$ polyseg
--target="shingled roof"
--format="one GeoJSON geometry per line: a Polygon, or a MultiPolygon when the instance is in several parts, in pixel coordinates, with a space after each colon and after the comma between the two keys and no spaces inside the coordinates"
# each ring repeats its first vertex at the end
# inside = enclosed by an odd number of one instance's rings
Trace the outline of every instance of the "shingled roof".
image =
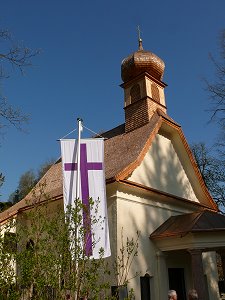
{"type": "MultiPolygon", "coordinates": [[[[152,142],[155,136],[159,130],[163,121],[167,122],[178,129],[181,127],[167,115],[159,109],[157,109],[149,123],[126,134],[124,124],[102,134],[105,138],[105,170],[106,182],[111,182],[117,180],[122,180],[127,178],[133,171],[136,167],[140,165],[152,142]]],[[[32,205],[32,201],[34,201],[34,197],[39,197],[40,195],[39,191],[44,185],[44,193],[52,199],[62,198],[63,189],[62,188],[62,172],[61,159],[59,159],[47,172],[41,179],[33,190],[26,197],[16,204],[0,214],[0,222],[8,218],[13,215],[17,214],[17,212],[27,206],[32,205]]],[[[43,201],[45,199],[39,199],[39,201],[43,201]]]]}
{"type": "Polygon", "coordinates": [[[206,210],[202,211],[188,214],[184,214],[176,216],[172,216],[167,220],[150,235],[150,239],[156,239],[170,237],[182,237],[189,233],[208,232],[225,231],[225,216],[215,212],[206,210]]]}

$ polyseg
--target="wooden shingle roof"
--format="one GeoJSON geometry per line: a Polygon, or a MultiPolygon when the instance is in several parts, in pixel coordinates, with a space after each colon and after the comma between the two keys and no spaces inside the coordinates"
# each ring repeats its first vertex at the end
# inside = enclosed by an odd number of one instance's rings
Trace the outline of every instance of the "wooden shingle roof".
{"type": "MultiPolygon", "coordinates": [[[[140,165],[151,144],[159,130],[163,122],[179,131],[180,127],[175,121],[159,109],[157,109],[149,123],[128,133],[125,133],[125,128],[124,124],[102,134],[102,136],[106,138],[105,143],[105,169],[106,183],[108,183],[125,179],[140,165]]],[[[40,189],[43,189],[45,194],[52,199],[62,198],[63,191],[62,184],[62,171],[61,158],[53,165],[41,179],[33,190],[26,197],[16,204],[0,214],[0,222],[12,216],[17,214],[17,212],[27,206],[32,205],[32,201],[40,196],[40,189]]],[[[206,195],[216,208],[215,204],[205,187],[206,195]]],[[[196,168],[202,186],[205,186],[202,179],[198,170],[196,168]]],[[[39,201],[44,201],[44,197],[42,197],[39,201]]]]}
{"type": "Polygon", "coordinates": [[[170,237],[182,237],[189,233],[210,232],[221,231],[225,231],[225,216],[213,211],[203,210],[203,211],[175,216],[171,217],[167,220],[153,232],[150,236],[151,239],[156,239],[170,237]]]}

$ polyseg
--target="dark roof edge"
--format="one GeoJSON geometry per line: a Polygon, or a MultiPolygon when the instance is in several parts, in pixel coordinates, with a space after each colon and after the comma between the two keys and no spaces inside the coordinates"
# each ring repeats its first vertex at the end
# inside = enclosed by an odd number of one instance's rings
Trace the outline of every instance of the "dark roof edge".
{"type": "Polygon", "coordinates": [[[118,135],[120,135],[124,133],[125,133],[125,123],[121,124],[105,132],[101,133],[101,136],[107,139],[109,139],[118,135]]]}
{"type": "Polygon", "coordinates": [[[165,113],[159,108],[156,109],[158,110],[156,110],[159,116],[163,117],[162,118],[170,123],[171,123],[176,126],[176,127],[181,128],[181,125],[179,124],[175,121],[168,115],[165,113]]]}
{"type": "Polygon", "coordinates": [[[212,211],[217,212],[217,211],[212,209],[212,208],[197,202],[192,201],[172,194],[149,187],[143,185],[129,180],[124,179],[116,180],[116,178],[109,178],[106,183],[109,184],[117,181],[118,182],[127,185],[134,186],[140,189],[141,189],[158,194],[168,197],[172,198],[175,200],[182,201],[186,203],[187,204],[193,205],[198,207],[212,211]]]}
{"type": "MultiPolygon", "coordinates": [[[[5,217],[5,218],[0,219],[0,223],[2,223],[14,217],[19,213],[30,209],[34,207],[36,205],[34,204],[28,204],[24,206],[19,208],[12,213],[6,216],[5,217]]],[[[52,202],[57,201],[61,199],[62,199],[63,195],[64,194],[60,194],[60,195],[55,196],[50,199],[47,199],[39,201],[38,205],[43,205],[48,202],[52,202]]],[[[23,200],[22,198],[21,202],[23,200]]]]}

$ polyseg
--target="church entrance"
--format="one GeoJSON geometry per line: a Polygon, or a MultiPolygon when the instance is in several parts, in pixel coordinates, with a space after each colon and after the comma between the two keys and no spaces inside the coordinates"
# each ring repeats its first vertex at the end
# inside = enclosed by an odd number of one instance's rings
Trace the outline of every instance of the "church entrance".
{"type": "Polygon", "coordinates": [[[169,289],[172,290],[176,290],[178,297],[179,300],[186,300],[186,292],[185,285],[184,272],[184,268],[168,268],[169,285],[169,289]]]}

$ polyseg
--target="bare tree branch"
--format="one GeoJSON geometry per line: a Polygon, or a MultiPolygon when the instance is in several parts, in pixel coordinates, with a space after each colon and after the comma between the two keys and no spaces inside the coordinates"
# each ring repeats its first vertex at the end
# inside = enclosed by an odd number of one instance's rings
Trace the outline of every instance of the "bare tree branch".
{"type": "Polygon", "coordinates": [[[6,77],[8,73],[8,67],[7,63],[9,63],[12,67],[16,67],[20,70],[23,75],[24,71],[24,68],[28,67],[32,65],[32,58],[40,53],[40,49],[36,49],[34,50],[27,47],[22,44],[17,43],[19,42],[14,42],[9,31],[7,30],[2,30],[4,29],[0,30],[0,41],[7,43],[3,50],[0,51],[0,64],[1,68],[0,79],[5,78],[7,78],[6,77]]]}
{"type": "MultiPolygon", "coordinates": [[[[23,75],[26,68],[32,65],[32,58],[41,52],[38,50],[33,50],[29,48],[24,46],[23,44],[15,43],[10,32],[5,29],[0,29],[0,80],[3,80],[9,78],[9,68],[10,66],[13,70],[18,69],[23,75]]],[[[3,129],[11,125],[20,130],[24,130],[24,125],[29,121],[29,116],[23,113],[20,109],[13,106],[6,101],[6,97],[0,94],[0,135],[4,134],[3,129]]],[[[0,186],[3,184],[4,178],[3,174],[0,172],[0,186]]]]}
{"type": "Polygon", "coordinates": [[[206,87],[206,88],[209,93],[209,94],[211,101],[211,107],[209,110],[211,113],[211,120],[218,122],[219,126],[225,127],[225,118],[224,114],[225,110],[225,29],[221,32],[220,39],[220,44],[221,52],[220,50],[221,59],[222,60],[218,61],[211,55],[210,54],[210,58],[214,65],[215,66],[216,74],[215,82],[214,83],[210,83],[206,80],[205,79],[206,87]]]}
{"type": "MultiPolygon", "coordinates": [[[[32,58],[39,54],[41,50],[33,50],[21,44],[15,42],[9,30],[4,29],[0,29],[0,80],[3,80],[9,78],[11,72],[10,67],[14,70],[17,69],[24,75],[25,68],[32,66],[32,58]]],[[[0,132],[1,134],[3,129],[11,125],[20,130],[22,130],[24,125],[28,123],[29,117],[28,115],[24,114],[20,108],[16,108],[9,103],[4,95],[0,95],[0,132]]]]}
{"type": "Polygon", "coordinates": [[[207,187],[213,198],[217,204],[224,212],[225,210],[225,161],[214,156],[204,143],[198,143],[191,146],[193,154],[203,179],[207,187]]]}
{"type": "Polygon", "coordinates": [[[23,130],[23,125],[29,121],[29,116],[22,113],[20,109],[18,108],[13,107],[8,103],[7,102],[5,98],[0,98],[0,130],[5,127],[7,127],[11,124],[12,125],[16,128],[20,130],[23,130]]]}

